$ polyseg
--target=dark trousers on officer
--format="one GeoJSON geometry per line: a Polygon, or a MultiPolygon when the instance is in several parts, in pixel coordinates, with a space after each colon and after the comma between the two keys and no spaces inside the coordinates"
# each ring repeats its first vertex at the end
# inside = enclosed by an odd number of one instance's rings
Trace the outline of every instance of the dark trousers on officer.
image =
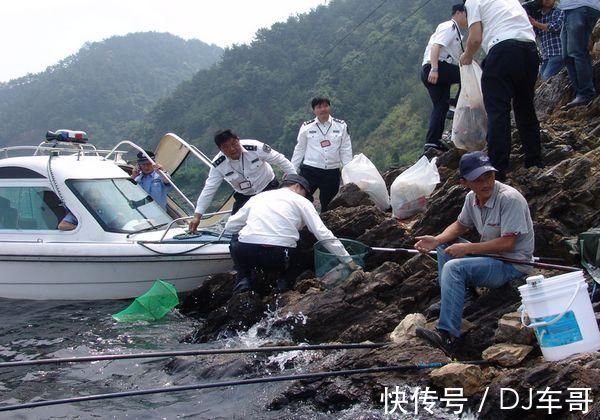
{"type": "Polygon", "coordinates": [[[281,291],[287,288],[288,279],[286,277],[287,271],[290,265],[290,261],[294,256],[296,249],[287,247],[246,243],[236,240],[231,243],[231,250],[232,256],[237,263],[237,280],[234,289],[234,293],[241,292],[253,289],[252,278],[252,270],[261,270],[265,275],[269,274],[273,274],[277,276],[277,288],[281,291]]]}
{"type": "Polygon", "coordinates": [[[442,146],[440,141],[444,130],[446,118],[449,108],[451,86],[454,84],[460,84],[460,72],[458,66],[442,61],[438,63],[438,79],[436,84],[429,83],[428,78],[431,67],[431,64],[426,64],[422,67],[421,76],[421,80],[427,89],[433,105],[432,111],[430,115],[429,124],[426,140],[426,144],[442,146]]]}
{"type": "Polygon", "coordinates": [[[339,168],[333,169],[325,169],[317,168],[305,165],[301,165],[300,170],[300,175],[304,177],[309,183],[311,187],[310,196],[318,189],[320,190],[319,200],[321,205],[321,212],[326,211],[330,202],[337,193],[339,189],[341,173],[339,168]]]}
{"type": "MultiPolygon", "coordinates": [[[[237,192],[233,194],[235,200],[232,208],[231,215],[235,214],[253,195],[247,195],[237,192]]],[[[273,177],[273,180],[260,192],[262,192],[279,188],[279,183],[277,179],[273,177]]]]}
{"type": "Polygon", "coordinates": [[[500,178],[504,177],[509,165],[509,160],[511,144],[511,121],[510,117],[511,100],[519,136],[525,156],[525,163],[526,167],[542,165],[539,121],[536,115],[534,104],[534,89],[537,78],[540,59],[534,42],[517,41],[512,39],[498,43],[492,47],[483,64],[482,83],[482,90],[484,103],[488,118],[488,131],[487,135],[488,153],[492,164],[499,172],[500,178]]]}

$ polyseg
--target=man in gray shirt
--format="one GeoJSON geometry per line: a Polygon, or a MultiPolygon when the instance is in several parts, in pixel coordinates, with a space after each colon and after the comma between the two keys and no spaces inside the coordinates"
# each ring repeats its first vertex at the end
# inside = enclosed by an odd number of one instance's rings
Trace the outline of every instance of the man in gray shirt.
{"type": "Polygon", "coordinates": [[[534,238],[533,225],[526,200],[516,189],[495,180],[496,169],[492,166],[488,157],[482,152],[474,152],[463,155],[460,161],[460,183],[470,190],[457,220],[436,236],[417,236],[416,250],[426,253],[437,248],[439,285],[441,289],[441,299],[440,316],[436,330],[418,328],[416,334],[452,356],[454,340],[460,333],[465,295],[467,287],[480,287],[497,288],[514,279],[521,278],[529,272],[529,267],[501,261],[492,257],[468,257],[474,254],[493,254],[526,262],[533,262],[534,238]],[[480,242],[474,243],[458,240],[460,236],[473,228],[480,234],[480,242]]]}

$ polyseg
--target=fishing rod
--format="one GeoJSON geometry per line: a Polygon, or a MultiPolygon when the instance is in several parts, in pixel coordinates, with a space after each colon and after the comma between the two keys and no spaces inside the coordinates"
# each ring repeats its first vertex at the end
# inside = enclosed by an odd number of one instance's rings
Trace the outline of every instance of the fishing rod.
{"type": "MultiPolygon", "coordinates": [[[[4,406],[0,406],[0,412],[5,411],[9,411],[46,406],[107,399],[146,395],[163,393],[180,392],[184,391],[245,385],[287,381],[313,379],[319,379],[329,377],[348,376],[353,375],[368,374],[419,369],[430,369],[442,367],[455,361],[447,362],[421,363],[370,368],[339,370],[340,371],[318,372],[304,374],[272,376],[238,380],[221,381],[217,382],[176,386],[171,387],[109,393],[52,400],[45,400],[4,406]]],[[[488,364],[491,362],[484,360],[476,360],[472,361],[461,361],[460,363],[466,364],[481,365],[488,364]]]]}
{"type": "Polygon", "coordinates": [[[48,364],[75,363],[102,361],[107,361],[126,359],[151,358],[157,358],[179,356],[213,355],[228,354],[253,353],[267,353],[297,351],[322,350],[370,349],[382,347],[390,343],[343,343],[341,344],[297,345],[298,346],[277,346],[253,348],[211,349],[156,352],[121,354],[116,354],[63,358],[59,358],[28,360],[8,362],[0,362],[0,368],[4,368],[48,364]]]}
{"type": "MultiPolygon", "coordinates": [[[[538,262],[541,260],[548,259],[546,258],[534,257],[534,261],[527,261],[509,258],[497,255],[483,254],[468,254],[469,257],[484,257],[493,258],[498,260],[515,264],[519,264],[548,269],[552,269],[564,271],[580,271],[582,268],[561,265],[538,262]]],[[[422,252],[415,249],[399,248],[393,248],[371,247],[367,247],[367,249],[378,252],[395,252],[411,254],[418,254],[422,252]]],[[[437,251],[429,251],[428,254],[437,255],[437,251]]]]}

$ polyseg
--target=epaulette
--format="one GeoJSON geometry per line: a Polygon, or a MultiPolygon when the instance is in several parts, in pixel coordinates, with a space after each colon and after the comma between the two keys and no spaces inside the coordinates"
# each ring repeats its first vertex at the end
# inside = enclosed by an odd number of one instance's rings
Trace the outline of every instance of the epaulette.
{"type": "Polygon", "coordinates": [[[345,121],[337,118],[331,118],[336,122],[337,122],[341,124],[345,124],[345,121]]]}
{"type": "Polygon", "coordinates": [[[257,146],[255,145],[243,145],[244,148],[249,151],[255,151],[257,150],[257,146]]]}
{"type": "Polygon", "coordinates": [[[224,155],[222,155],[222,156],[218,158],[212,162],[214,167],[216,167],[220,165],[220,164],[226,160],[226,156],[224,155]]]}
{"type": "Polygon", "coordinates": [[[314,122],[314,119],[312,119],[310,120],[306,121],[303,123],[303,127],[305,125],[308,125],[314,122]]]}

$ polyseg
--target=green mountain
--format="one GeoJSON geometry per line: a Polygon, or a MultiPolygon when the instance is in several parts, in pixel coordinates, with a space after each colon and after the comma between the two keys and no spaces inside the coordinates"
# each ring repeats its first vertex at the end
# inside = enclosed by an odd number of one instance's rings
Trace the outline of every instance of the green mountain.
{"type": "Polygon", "coordinates": [[[164,132],[173,131],[211,154],[217,150],[212,142],[213,133],[219,128],[230,127],[243,138],[255,138],[267,142],[291,158],[299,126],[312,116],[309,104],[314,95],[327,95],[332,99],[333,115],[348,122],[355,152],[364,152],[382,169],[412,160],[419,154],[424,140],[426,124],[431,106],[425,89],[419,79],[422,55],[429,36],[440,22],[449,19],[452,5],[457,0],[396,0],[369,2],[362,0],[332,0],[329,4],[258,31],[252,43],[226,49],[218,65],[198,72],[192,79],[181,84],[170,97],[161,100],[146,117],[143,128],[135,137],[155,143],[164,132]]]}
{"type": "Polygon", "coordinates": [[[40,142],[46,131],[62,128],[86,131],[94,144],[106,146],[128,137],[139,124],[145,113],[161,98],[172,92],[175,87],[201,69],[213,65],[221,56],[222,48],[195,40],[186,41],[170,34],[150,32],[111,37],[101,42],[87,43],[75,54],[48,68],[44,72],[27,76],[0,84],[0,145],[29,144],[40,142]]]}

